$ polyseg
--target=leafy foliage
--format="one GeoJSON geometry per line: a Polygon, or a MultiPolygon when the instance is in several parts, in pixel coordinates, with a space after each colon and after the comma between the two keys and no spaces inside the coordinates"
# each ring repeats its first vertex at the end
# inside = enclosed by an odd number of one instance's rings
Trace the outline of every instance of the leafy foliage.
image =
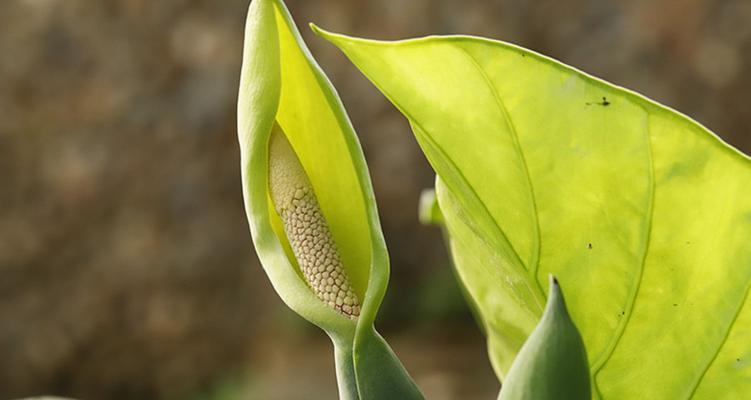
{"type": "Polygon", "coordinates": [[[541,314],[545,296],[541,283],[550,272],[567,282],[567,303],[587,347],[595,397],[606,398],[741,398],[751,393],[751,245],[751,161],[691,119],[632,92],[607,83],[548,58],[511,44],[466,36],[433,37],[394,42],[357,39],[316,30],[341,49],[408,119],[417,139],[439,178],[436,190],[458,272],[481,313],[492,361],[501,379],[541,314]]]}

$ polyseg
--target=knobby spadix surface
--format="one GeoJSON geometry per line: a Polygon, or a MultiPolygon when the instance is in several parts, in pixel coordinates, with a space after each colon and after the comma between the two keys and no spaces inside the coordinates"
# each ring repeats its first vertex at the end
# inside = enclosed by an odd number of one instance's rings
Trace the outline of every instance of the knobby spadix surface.
{"type": "Polygon", "coordinates": [[[612,399],[653,398],[742,398],[751,395],[751,212],[751,161],[693,120],[634,93],[602,81],[536,53],[509,44],[473,37],[455,36],[388,42],[357,39],[318,31],[341,49],[408,119],[419,142],[439,177],[438,198],[451,238],[451,245],[459,273],[482,314],[494,367],[501,378],[542,312],[544,278],[551,272],[567,283],[567,304],[587,346],[595,397],[612,399]]]}
{"type": "Polygon", "coordinates": [[[370,181],[361,148],[336,92],[307,49],[288,11],[281,0],[253,0],[250,5],[246,27],[242,70],[238,103],[238,123],[243,191],[251,232],[257,253],[275,289],[287,305],[302,316],[326,331],[334,343],[340,394],[341,399],[421,398],[419,391],[389,347],[374,329],[373,322],[385,292],[389,272],[388,260],[370,181]]]}
{"type": "Polygon", "coordinates": [[[287,240],[303,276],[318,298],[337,311],[355,320],[359,315],[359,300],[351,285],[348,272],[342,262],[338,246],[333,239],[327,222],[322,214],[314,191],[299,161],[281,129],[276,124],[271,135],[269,147],[269,185],[270,197],[276,211],[281,218],[287,240]]]}

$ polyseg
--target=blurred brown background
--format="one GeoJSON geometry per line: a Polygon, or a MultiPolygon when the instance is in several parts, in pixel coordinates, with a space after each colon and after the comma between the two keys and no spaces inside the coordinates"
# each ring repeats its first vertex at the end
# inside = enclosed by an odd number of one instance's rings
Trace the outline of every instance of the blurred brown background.
{"type": "MultiPolygon", "coordinates": [[[[47,393],[91,399],[330,399],[336,397],[333,364],[328,339],[282,306],[254,256],[242,205],[235,123],[235,103],[247,0],[1,0],[0,5],[0,399],[47,393]]],[[[499,390],[485,356],[484,344],[454,282],[439,231],[418,225],[416,213],[419,190],[432,185],[432,174],[402,118],[341,54],[306,29],[308,20],[335,31],[384,39],[463,32],[506,40],[537,50],[598,76],[636,90],[691,115],[743,150],[751,152],[751,3],[747,0],[606,1],[440,0],[288,0],[288,5],[312,50],[337,87],[360,136],[370,168],[392,260],[392,279],[378,325],[430,399],[491,399],[499,390]]]]}

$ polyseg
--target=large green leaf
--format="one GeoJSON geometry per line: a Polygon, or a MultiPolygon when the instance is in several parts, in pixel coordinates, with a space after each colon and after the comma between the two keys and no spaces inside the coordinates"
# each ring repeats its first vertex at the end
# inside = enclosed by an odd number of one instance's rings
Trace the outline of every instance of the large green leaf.
{"type": "Polygon", "coordinates": [[[482,314],[494,367],[501,378],[541,313],[545,297],[541,283],[550,272],[567,282],[567,302],[587,347],[595,396],[614,399],[751,398],[751,306],[748,294],[751,283],[751,161],[691,119],[632,92],[602,81],[551,59],[510,44],[467,36],[434,37],[394,42],[364,40],[317,31],[333,43],[406,115],[424,152],[440,178],[438,198],[451,238],[451,246],[459,273],[482,314]]]}
{"type": "Polygon", "coordinates": [[[388,256],[377,213],[372,187],[360,145],[338,95],[308,50],[283,2],[279,0],[253,0],[249,6],[238,100],[238,123],[243,193],[251,232],[256,250],[270,281],[284,302],[300,315],[321,328],[331,337],[334,347],[340,398],[351,400],[381,399],[390,396],[406,399],[420,399],[421,394],[387,344],[374,329],[374,320],[385,292],[389,274],[388,256]],[[342,281],[346,283],[360,307],[359,315],[342,313],[343,304],[324,297],[344,293],[342,281]],[[283,214],[280,202],[299,214],[283,214]],[[318,283],[311,283],[310,275],[321,279],[318,283]],[[303,270],[300,265],[304,261],[309,269],[303,270]],[[368,373],[377,369],[381,374],[368,373]]]}

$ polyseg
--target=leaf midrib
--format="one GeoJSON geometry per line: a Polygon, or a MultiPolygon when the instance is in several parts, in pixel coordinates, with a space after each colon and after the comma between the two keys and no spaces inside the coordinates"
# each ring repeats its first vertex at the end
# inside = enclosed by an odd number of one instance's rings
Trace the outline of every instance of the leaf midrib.
{"type": "Polygon", "coordinates": [[[632,284],[632,288],[626,301],[627,314],[620,320],[616,331],[603,352],[593,364],[591,371],[593,379],[592,379],[595,392],[598,398],[603,397],[598,384],[597,377],[600,372],[610,359],[623,336],[626,328],[633,314],[636,299],[642,283],[647,256],[649,252],[654,214],[655,184],[655,178],[653,152],[651,144],[651,136],[650,123],[651,113],[642,107],[640,107],[646,114],[645,141],[649,163],[649,203],[648,218],[645,231],[646,236],[644,245],[644,249],[641,260],[636,281],[632,284]]]}
{"type": "Polygon", "coordinates": [[[736,311],[735,312],[722,339],[718,345],[716,350],[700,374],[694,386],[686,399],[692,399],[695,395],[701,383],[712,365],[718,356],[727,341],[734,326],[741,313],[751,291],[751,285],[748,285],[736,311]]]}
{"type": "MultiPolygon", "coordinates": [[[[404,111],[402,111],[416,128],[420,136],[441,155],[443,159],[447,162],[462,181],[482,208],[483,212],[487,215],[487,219],[491,220],[493,226],[498,232],[502,240],[506,242],[514,257],[516,262],[510,263],[514,267],[526,269],[524,262],[520,257],[503,230],[492,217],[487,206],[464,175],[460,168],[458,168],[451,157],[448,156],[443,148],[437,143],[432,138],[417,120],[404,111]]],[[[532,285],[530,288],[536,301],[537,311],[541,314],[545,303],[544,292],[538,291],[539,287],[532,285]]],[[[471,221],[468,221],[468,227],[473,230],[482,241],[485,241],[484,235],[476,231],[471,221]]],[[[524,273],[522,269],[515,272],[523,277],[524,273]]],[[[444,179],[445,186],[450,187],[450,183],[444,179]]]]}
{"type": "MultiPolygon", "coordinates": [[[[456,47],[461,50],[470,60],[482,77],[492,94],[496,103],[498,109],[510,131],[513,141],[515,150],[521,162],[522,168],[524,172],[528,190],[532,205],[534,229],[535,229],[534,248],[532,259],[527,267],[528,279],[532,280],[537,289],[540,293],[544,293],[543,288],[537,277],[540,261],[540,254],[541,238],[537,205],[531,178],[526,160],[521,146],[516,128],[503,101],[499,95],[496,87],[484,69],[475,57],[468,51],[464,47],[456,47]]],[[[509,241],[510,245],[514,247],[513,243],[509,241]]]]}

